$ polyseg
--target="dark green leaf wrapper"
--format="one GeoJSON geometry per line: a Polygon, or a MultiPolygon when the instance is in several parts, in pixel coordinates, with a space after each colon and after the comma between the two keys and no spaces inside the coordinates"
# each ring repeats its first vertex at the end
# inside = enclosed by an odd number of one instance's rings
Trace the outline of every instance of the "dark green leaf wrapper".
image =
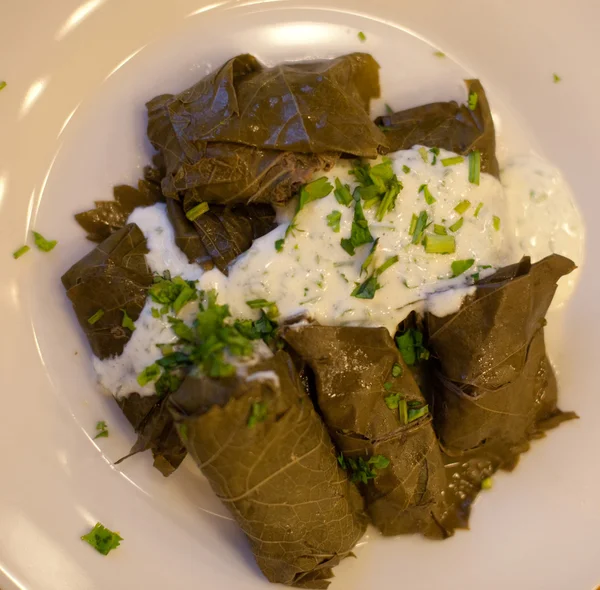
{"type": "Polygon", "coordinates": [[[379,65],[369,54],[356,53],[329,60],[284,64],[265,69],[252,55],[240,55],[230,60],[221,68],[179,95],[160,95],[148,103],[148,138],[164,156],[168,175],[163,181],[163,193],[176,199],[178,191],[196,188],[201,201],[224,204],[258,202],[281,203],[291,198],[297,185],[309,179],[316,171],[329,168],[341,153],[374,158],[386,145],[386,137],[370,119],[368,111],[371,99],[379,96],[379,65]]]}
{"type": "Polygon", "coordinates": [[[152,275],[146,263],[145,256],[147,252],[146,239],[136,224],[129,224],[112,234],[87,255],[69,269],[62,277],[62,282],[72,303],[80,325],[87,337],[93,352],[100,360],[121,354],[125,345],[129,341],[132,331],[122,327],[123,311],[134,321],[138,318],[146,302],[147,290],[152,283],[152,275]],[[104,312],[100,319],[91,325],[88,320],[100,310],[104,312]]]}
{"type": "Polygon", "coordinates": [[[229,509],[247,536],[259,567],[270,581],[305,588],[327,588],[333,567],[348,555],[367,527],[360,494],[337,463],[335,451],[327,432],[308,399],[289,356],[281,350],[272,358],[250,368],[249,373],[273,372],[278,379],[272,380],[268,375],[249,380],[239,377],[217,380],[204,377],[188,377],[178,392],[171,397],[170,407],[188,450],[210,482],[214,491],[229,509]],[[249,427],[249,418],[255,403],[265,404],[267,417],[249,427]]]}
{"type": "Polygon", "coordinates": [[[310,367],[315,375],[317,404],[336,446],[348,457],[362,457],[366,459],[381,454],[390,460],[390,466],[381,470],[363,489],[371,519],[384,535],[392,535],[418,532],[428,537],[441,538],[450,534],[439,525],[439,519],[443,513],[442,494],[446,484],[443,463],[429,413],[411,423],[403,424],[397,410],[390,410],[384,398],[392,392],[399,392],[405,401],[425,405],[424,399],[387,330],[383,328],[339,327],[309,325],[285,328],[282,335],[291,347],[310,367]],[[403,371],[396,377],[392,376],[393,365],[399,365],[403,371]],[[384,387],[384,383],[392,383],[389,391],[384,387]]]}
{"type": "Polygon", "coordinates": [[[546,354],[543,330],[545,316],[555,292],[558,279],[575,269],[573,262],[559,255],[552,255],[533,265],[527,257],[518,264],[501,269],[492,276],[479,282],[474,296],[466,300],[459,312],[442,318],[428,314],[429,344],[438,364],[437,382],[433,386],[435,428],[446,455],[447,470],[454,484],[446,493],[449,504],[455,503],[458,510],[445,518],[445,524],[451,527],[466,526],[470,504],[481,488],[481,481],[498,469],[513,470],[521,453],[528,450],[531,439],[543,437],[545,431],[577,416],[572,412],[561,412],[557,407],[557,389],[556,380],[546,354]]]}
{"type": "Polygon", "coordinates": [[[465,105],[459,105],[454,101],[427,104],[378,118],[375,123],[384,128],[390,151],[408,149],[416,145],[441,148],[466,156],[470,151],[479,150],[481,154],[481,170],[499,178],[499,168],[496,156],[496,142],[494,125],[490,108],[485,92],[479,80],[465,80],[468,93],[478,93],[477,107],[472,111],[465,105]]]}

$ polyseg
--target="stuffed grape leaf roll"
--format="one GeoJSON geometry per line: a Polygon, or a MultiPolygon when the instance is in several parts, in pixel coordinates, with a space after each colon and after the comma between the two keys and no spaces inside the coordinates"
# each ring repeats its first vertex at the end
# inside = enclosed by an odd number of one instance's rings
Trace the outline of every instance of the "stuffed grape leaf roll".
{"type": "Polygon", "coordinates": [[[210,378],[200,374],[188,376],[179,390],[170,398],[170,407],[183,442],[221,500],[228,508],[248,538],[259,567],[270,581],[305,588],[327,588],[333,567],[349,555],[366,528],[362,497],[338,464],[335,451],[327,432],[302,386],[289,355],[281,350],[274,356],[248,368],[248,374],[222,378],[210,378]]]}

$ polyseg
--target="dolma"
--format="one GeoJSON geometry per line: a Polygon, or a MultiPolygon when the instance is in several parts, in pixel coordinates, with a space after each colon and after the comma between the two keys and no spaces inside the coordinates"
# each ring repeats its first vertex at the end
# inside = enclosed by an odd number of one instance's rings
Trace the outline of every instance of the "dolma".
{"type": "Polygon", "coordinates": [[[576,268],[572,261],[559,255],[552,255],[532,265],[527,256],[519,263],[500,270],[490,277],[478,282],[475,294],[466,300],[458,312],[441,318],[428,313],[429,345],[437,362],[437,383],[434,389],[434,416],[436,432],[446,453],[456,459],[485,453],[493,455],[496,467],[512,469],[520,453],[528,449],[530,439],[542,436],[544,431],[576,415],[562,412],[557,408],[557,390],[555,376],[546,354],[543,329],[546,314],[556,289],[558,279],[576,268]]]}
{"type": "Polygon", "coordinates": [[[122,327],[123,309],[134,322],[138,318],[146,302],[147,291],[152,282],[152,274],[146,263],[145,256],[147,252],[146,239],[136,224],[128,224],[111,235],[67,271],[61,279],[68,296],[71,301],[79,323],[87,337],[93,352],[98,358],[103,359],[121,354],[132,333],[129,329],[122,327]],[[95,314],[101,316],[94,321],[95,314]]]}
{"type": "Polygon", "coordinates": [[[432,420],[421,393],[386,328],[334,327],[315,325],[301,325],[285,328],[282,335],[288,344],[313,369],[316,385],[316,402],[335,444],[346,458],[367,461],[380,455],[389,460],[389,465],[361,484],[371,519],[385,536],[419,532],[428,537],[441,538],[450,534],[438,523],[443,511],[441,494],[445,486],[445,474],[439,447],[432,426],[432,420]]]}
{"type": "Polygon", "coordinates": [[[441,148],[464,155],[474,150],[479,150],[481,154],[481,170],[499,178],[499,168],[496,156],[496,143],[494,123],[485,91],[479,80],[466,80],[465,83],[470,96],[476,95],[476,105],[473,110],[466,105],[459,105],[453,101],[426,104],[378,118],[376,122],[385,132],[390,151],[394,151],[408,149],[416,145],[441,148]]]}
{"type": "Polygon", "coordinates": [[[179,191],[197,188],[201,199],[213,203],[284,202],[293,196],[296,187],[319,170],[328,169],[341,153],[374,158],[386,145],[386,137],[369,118],[369,102],[380,94],[377,62],[368,54],[356,53],[329,60],[284,64],[267,69],[251,55],[240,55],[230,60],[221,68],[178,95],[161,95],[148,102],[148,136],[154,147],[164,154],[168,175],[163,181],[163,193],[177,199],[179,191]]]}
{"type": "Polygon", "coordinates": [[[287,352],[280,352],[248,369],[248,374],[215,380],[201,375],[188,376],[179,390],[171,397],[170,406],[182,439],[219,498],[229,509],[247,537],[259,567],[269,580],[302,588],[327,588],[333,567],[349,554],[366,529],[366,519],[362,511],[363,503],[358,491],[337,463],[335,451],[327,432],[300,383],[297,372],[287,352]]]}

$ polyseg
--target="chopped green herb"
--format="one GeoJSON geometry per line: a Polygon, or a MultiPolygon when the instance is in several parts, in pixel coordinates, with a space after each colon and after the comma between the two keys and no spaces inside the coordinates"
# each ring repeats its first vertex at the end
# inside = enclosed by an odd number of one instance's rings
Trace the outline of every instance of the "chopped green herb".
{"type": "Polygon", "coordinates": [[[361,30],[358,34],[358,37],[361,42],[365,42],[366,40],[366,36],[361,30]]]}
{"type": "Polygon", "coordinates": [[[186,212],[186,217],[191,221],[193,221],[205,213],[209,211],[209,204],[205,202],[201,202],[186,212]]]}
{"type": "Polygon", "coordinates": [[[161,316],[159,309],[154,307],[152,308],[151,309],[151,313],[152,317],[156,318],[160,318],[161,316]]]}
{"type": "Polygon", "coordinates": [[[160,365],[153,363],[145,368],[137,377],[137,381],[140,386],[143,387],[150,382],[155,381],[158,379],[161,373],[160,365]]]}
{"type": "Polygon", "coordinates": [[[122,327],[127,328],[133,332],[136,328],[134,322],[130,316],[128,315],[126,310],[121,308],[121,312],[123,313],[122,324],[121,322],[122,327]]]}
{"type": "Polygon", "coordinates": [[[341,216],[341,212],[337,210],[333,210],[330,214],[326,216],[327,222],[328,227],[331,227],[335,233],[339,233],[340,229],[341,216]]]}
{"type": "Polygon", "coordinates": [[[367,221],[364,215],[363,209],[360,201],[355,201],[355,207],[350,239],[346,238],[341,240],[342,248],[352,256],[355,252],[355,248],[374,241],[374,239],[369,230],[367,221]]]}
{"type": "Polygon", "coordinates": [[[489,477],[482,480],[481,484],[481,488],[484,490],[490,490],[493,486],[493,481],[491,477],[489,477]]]}
{"type": "Polygon", "coordinates": [[[336,199],[339,203],[343,205],[348,206],[352,203],[353,199],[349,189],[349,185],[343,185],[339,179],[340,178],[335,178],[335,186],[334,195],[336,199]]]}
{"type": "Polygon", "coordinates": [[[94,325],[96,323],[102,318],[105,313],[103,309],[99,309],[87,320],[90,325],[94,325]]]}
{"type": "Polygon", "coordinates": [[[452,262],[451,266],[452,272],[453,277],[456,277],[462,274],[467,270],[472,267],[474,263],[474,259],[467,259],[463,260],[459,260],[452,262]]]}
{"type": "Polygon", "coordinates": [[[107,425],[105,421],[98,421],[96,425],[96,430],[97,434],[94,436],[94,440],[98,438],[107,437],[108,437],[109,433],[107,427],[107,425]]]}
{"type": "Polygon", "coordinates": [[[351,481],[355,483],[360,482],[367,484],[369,480],[373,479],[377,476],[377,471],[387,468],[390,463],[389,459],[382,455],[376,455],[366,460],[362,457],[354,458],[350,457],[346,457],[341,453],[337,458],[340,465],[343,469],[351,471],[351,481]]]}
{"type": "Polygon", "coordinates": [[[275,241],[275,248],[277,252],[281,252],[283,249],[284,244],[285,240],[286,239],[282,238],[275,241]]]}
{"type": "Polygon", "coordinates": [[[425,147],[421,147],[418,151],[422,158],[425,163],[428,163],[428,152],[426,148],[425,147]]]}
{"type": "Polygon", "coordinates": [[[0,91],[4,89],[7,85],[8,84],[4,81],[0,81],[0,91]]]}
{"type": "Polygon", "coordinates": [[[449,228],[452,232],[456,232],[462,227],[464,222],[464,218],[462,217],[461,217],[453,224],[449,226],[449,228]]]}
{"type": "Polygon", "coordinates": [[[408,406],[406,400],[402,399],[400,399],[398,404],[399,418],[401,423],[404,424],[408,424],[408,406]]]}
{"type": "Polygon", "coordinates": [[[333,186],[328,181],[327,177],[321,177],[303,186],[300,190],[300,195],[296,213],[303,209],[305,205],[311,202],[328,196],[333,190],[333,186]]]}
{"type": "Polygon", "coordinates": [[[429,152],[432,153],[433,156],[432,161],[432,165],[434,165],[437,163],[437,159],[439,155],[440,151],[440,149],[436,147],[432,148],[430,148],[429,152]]]}
{"type": "Polygon", "coordinates": [[[373,260],[374,254],[378,245],[379,239],[378,237],[373,243],[370,251],[369,254],[362,264],[361,267],[361,275],[368,272],[368,268],[373,260]]]}
{"type": "Polygon", "coordinates": [[[181,320],[177,318],[171,317],[167,318],[171,326],[173,331],[177,337],[181,340],[192,343],[194,340],[194,335],[191,327],[186,324],[181,320]]]}
{"type": "Polygon", "coordinates": [[[170,308],[177,314],[179,313],[186,303],[197,299],[197,293],[195,283],[191,281],[185,281],[182,277],[178,276],[172,278],[169,275],[161,277],[156,277],[154,283],[149,290],[149,295],[154,302],[162,305],[161,314],[167,313],[170,308]]]}
{"type": "Polygon", "coordinates": [[[419,188],[419,193],[423,193],[425,200],[428,205],[433,205],[436,201],[436,200],[431,193],[427,185],[428,184],[422,184],[419,188]]]}
{"type": "Polygon", "coordinates": [[[456,244],[454,236],[435,234],[427,234],[424,239],[424,247],[427,254],[451,254],[455,252],[456,248],[456,244]]]}
{"type": "Polygon", "coordinates": [[[480,202],[477,206],[476,210],[475,208],[474,217],[476,218],[478,217],[481,210],[483,206],[483,202],[480,202]]]}
{"type": "Polygon", "coordinates": [[[423,407],[417,408],[413,408],[409,407],[407,414],[407,423],[412,422],[428,414],[429,410],[428,405],[424,405],[423,407]]]}
{"type": "Polygon", "coordinates": [[[276,302],[270,302],[264,299],[255,299],[253,300],[246,301],[246,304],[252,309],[265,309],[268,317],[271,319],[275,318],[280,314],[276,302]]]}
{"type": "MultiPolygon", "coordinates": [[[[424,232],[427,226],[428,219],[428,215],[426,211],[421,211],[416,221],[414,229],[412,233],[412,244],[420,244],[424,232]]],[[[411,225],[412,228],[412,222],[411,225]]]]}
{"type": "Polygon", "coordinates": [[[416,231],[416,226],[418,219],[417,215],[415,214],[413,214],[411,218],[411,223],[409,229],[409,233],[411,236],[414,235],[415,229],[416,231]]]}
{"type": "Polygon", "coordinates": [[[418,360],[425,360],[429,359],[429,352],[423,345],[423,334],[417,329],[410,328],[396,337],[396,344],[406,364],[410,366],[414,366],[418,360]]]}
{"type": "Polygon", "coordinates": [[[501,227],[501,219],[497,216],[494,215],[493,218],[493,226],[495,230],[495,231],[499,231],[501,227]]]}
{"type": "Polygon", "coordinates": [[[435,56],[440,58],[444,58],[446,57],[445,53],[444,53],[440,51],[436,51],[432,54],[435,56]]]}
{"type": "Polygon", "coordinates": [[[558,83],[562,81],[562,79],[558,74],[554,73],[553,75],[553,79],[554,83],[558,83]]]}
{"type": "Polygon", "coordinates": [[[392,368],[392,375],[395,379],[396,378],[403,375],[403,369],[401,365],[395,362],[392,368]]]}
{"type": "Polygon", "coordinates": [[[394,110],[392,108],[389,104],[385,103],[385,110],[387,115],[391,115],[394,114],[394,110]]]}
{"type": "Polygon", "coordinates": [[[471,202],[468,200],[463,200],[453,209],[460,215],[462,215],[471,206],[471,202]]]}
{"type": "Polygon", "coordinates": [[[393,383],[391,382],[385,382],[384,384],[384,388],[388,391],[392,389],[393,385],[393,383]]]}
{"type": "Polygon", "coordinates": [[[402,396],[398,393],[394,393],[389,395],[384,398],[386,404],[389,409],[394,410],[398,409],[399,402],[402,396]]]}
{"type": "Polygon", "coordinates": [[[480,184],[481,155],[479,150],[475,150],[469,154],[469,182],[476,185],[480,184]]]}
{"type": "Polygon", "coordinates": [[[461,163],[465,161],[463,156],[456,156],[454,157],[444,158],[440,160],[444,167],[446,167],[456,165],[461,163]]]}
{"type": "Polygon", "coordinates": [[[382,265],[374,270],[373,274],[366,279],[362,284],[358,284],[352,292],[350,296],[363,299],[373,299],[376,291],[382,287],[378,282],[378,277],[394,264],[398,262],[399,258],[397,255],[387,259],[382,265]]]}
{"type": "Polygon", "coordinates": [[[478,94],[475,92],[473,92],[469,94],[468,101],[468,108],[472,111],[473,111],[477,108],[478,100],[478,94]]]}
{"type": "Polygon", "coordinates": [[[405,174],[409,174],[411,171],[411,169],[406,165],[404,165],[403,164],[402,169],[405,174]]]}
{"type": "Polygon", "coordinates": [[[253,428],[259,423],[265,421],[268,415],[267,407],[266,403],[262,402],[254,402],[251,407],[250,415],[247,424],[248,428],[253,428]]]}
{"type": "Polygon", "coordinates": [[[389,182],[389,185],[378,207],[376,215],[377,220],[381,222],[386,213],[394,209],[397,197],[403,187],[402,183],[397,180],[394,175],[394,179],[389,182]]]}
{"type": "Polygon", "coordinates": [[[186,442],[188,439],[188,429],[187,424],[183,423],[177,425],[178,432],[180,437],[183,442],[186,442]]]}
{"type": "Polygon", "coordinates": [[[445,227],[442,225],[434,224],[434,234],[439,235],[447,235],[447,231],[445,227]]]}
{"type": "Polygon", "coordinates": [[[13,258],[16,259],[20,258],[22,256],[30,250],[30,246],[25,245],[16,250],[13,254],[13,258]]]}
{"type": "Polygon", "coordinates": [[[37,248],[42,251],[46,252],[50,252],[57,244],[57,240],[46,240],[42,235],[37,232],[33,231],[34,241],[37,248]]]}
{"type": "Polygon", "coordinates": [[[100,553],[106,556],[112,550],[117,548],[123,539],[118,533],[111,531],[98,522],[88,534],[82,536],[81,539],[93,547],[100,553]]]}

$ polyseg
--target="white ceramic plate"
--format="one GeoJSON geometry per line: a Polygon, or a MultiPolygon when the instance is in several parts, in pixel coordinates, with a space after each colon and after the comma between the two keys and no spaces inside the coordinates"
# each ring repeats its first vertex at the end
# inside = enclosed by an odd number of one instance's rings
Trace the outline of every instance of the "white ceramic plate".
{"type": "Polygon", "coordinates": [[[578,291],[566,312],[562,338],[553,338],[552,357],[560,370],[561,406],[578,411],[583,419],[563,426],[525,456],[514,474],[496,476],[494,489],[477,501],[470,530],[440,544],[415,537],[383,540],[374,535],[357,549],[358,560],[346,560],[337,570],[332,590],[378,588],[489,590],[591,590],[600,582],[599,549],[600,429],[596,426],[600,410],[597,380],[600,287],[597,177],[600,160],[598,1],[594,0],[413,1],[381,0],[230,1],[178,0],[169,3],[144,0],[22,0],[0,4],[0,78],[9,84],[0,94],[0,300],[2,323],[0,438],[0,587],[39,590],[233,588],[240,590],[269,588],[254,564],[241,535],[189,462],[168,480],[151,468],[151,458],[144,453],[116,467],[111,464],[129,448],[134,436],[115,404],[96,392],[88,350],[62,290],[58,277],[90,247],[71,216],[96,200],[110,198],[112,184],[135,181],[150,152],[145,138],[144,101],[160,92],[182,89],[237,52],[252,52],[265,61],[331,56],[356,49],[372,52],[381,64],[385,100],[398,108],[456,96],[466,71],[481,77],[492,100],[504,146],[537,150],[562,167],[575,192],[588,224],[586,259],[578,291]],[[78,539],[98,520],[125,537],[121,547],[106,559],[78,539]],[[33,251],[16,262],[10,256],[33,228],[61,242],[51,254],[33,251]],[[89,434],[101,418],[109,422],[110,438],[94,442],[89,434]],[[436,59],[429,42],[450,56],[436,59]],[[361,29],[368,38],[362,45],[356,35],[361,29]],[[564,78],[553,85],[554,71],[564,78]]]}

